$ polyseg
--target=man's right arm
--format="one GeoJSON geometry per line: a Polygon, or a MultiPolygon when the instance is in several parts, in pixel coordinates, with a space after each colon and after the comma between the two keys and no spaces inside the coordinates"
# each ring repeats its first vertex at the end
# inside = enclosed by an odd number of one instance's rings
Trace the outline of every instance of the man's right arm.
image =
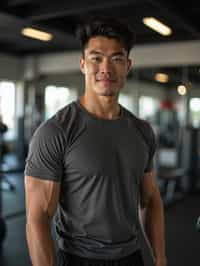
{"type": "Polygon", "coordinates": [[[59,198],[60,188],[60,183],[55,181],[45,180],[29,176],[25,176],[25,184],[26,206],[26,218],[27,216],[26,225],[26,232],[29,250],[33,266],[56,266],[55,256],[55,252],[53,240],[51,234],[51,224],[53,216],[56,210],[59,198]]]}

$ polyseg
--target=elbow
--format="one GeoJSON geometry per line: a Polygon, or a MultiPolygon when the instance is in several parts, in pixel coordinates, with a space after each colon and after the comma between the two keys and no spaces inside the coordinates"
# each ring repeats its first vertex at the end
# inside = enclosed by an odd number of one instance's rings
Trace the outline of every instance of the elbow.
{"type": "Polygon", "coordinates": [[[51,224],[49,220],[45,217],[41,218],[41,216],[38,220],[38,216],[37,218],[31,218],[27,219],[26,224],[26,237],[29,244],[30,246],[31,244],[31,243],[36,241],[45,235],[50,234],[51,230],[51,224]]]}

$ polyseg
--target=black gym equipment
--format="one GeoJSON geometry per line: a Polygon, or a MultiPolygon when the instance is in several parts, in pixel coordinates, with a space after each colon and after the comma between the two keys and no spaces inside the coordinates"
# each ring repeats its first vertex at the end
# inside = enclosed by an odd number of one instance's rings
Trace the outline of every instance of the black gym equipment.
{"type": "MultiPolygon", "coordinates": [[[[6,224],[4,218],[3,220],[2,211],[2,195],[1,191],[2,185],[2,181],[3,177],[1,169],[0,170],[0,254],[2,251],[3,242],[5,239],[7,230],[6,229],[6,224]]],[[[3,155],[3,135],[7,130],[7,126],[0,121],[0,169],[2,165],[3,155]]]]}
{"type": "MultiPolygon", "coordinates": [[[[176,146],[172,148],[166,148],[162,146],[158,147],[158,151],[156,155],[156,165],[158,180],[160,184],[161,193],[165,204],[166,205],[173,203],[177,200],[181,199],[189,193],[199,192],[200,179],[199,181],[200,171],[200,128],[195,128],[189,125],[190,126],[179,127],[179,136],[176,140],[176,146]],[[160,164],[160,150],[165,149],[167,154],[169,149],[169,156],[170,158],[170,151],[172,151],[176,154],[174,161],[174,165],[171,166],[165,165],[165,161],[160,164]]],[[[167,155],[164,156],[167,158],[167,155]]]]}
{"type": "Polygon", "coordinates": [[[190,173],[188,173],[190,177],[188,187],[188,191],[192,193],[198,191],[198,185],[200,173],[200,151],[199,153],[200,145],[200,130],[199,128],[195,128],[191,126],[188,126],[188,129],[190,133],[190,148],[188,151],[190,155],[189,169],[188,172],[190,173]]]}
{"type": "MultiPolygon", "coordinates": [[[[2,216],[2,197],[1,188],[0,191],[0,255],[2,251],[3,241],[5,240],[7,229],[6,230],[6,225],[5,221],[2,216]]],[[[2,181],[1,174],[0,172],[0,174],[0,186],[2,181]]]]}

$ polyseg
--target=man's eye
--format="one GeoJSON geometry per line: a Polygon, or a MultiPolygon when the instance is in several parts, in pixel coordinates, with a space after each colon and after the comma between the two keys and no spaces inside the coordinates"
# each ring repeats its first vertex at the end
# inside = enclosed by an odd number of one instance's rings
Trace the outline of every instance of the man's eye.
{"type": "Polygon", "coordinates": [[[114,58],[113,56],[112,61],[117,62],[123,62],[124,60],[124,58],[119,56],[115,57],[114,58]]]}
{"type": "Polygon", "coordinates": [[[99,57],[92,57],[91,59],[92,61],[97,63],[101,62],[101,58],[99,57]]]}

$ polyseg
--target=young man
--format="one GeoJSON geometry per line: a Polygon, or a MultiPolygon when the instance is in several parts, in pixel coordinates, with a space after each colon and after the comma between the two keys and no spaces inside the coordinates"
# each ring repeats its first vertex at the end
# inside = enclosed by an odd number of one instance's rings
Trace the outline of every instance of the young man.
{"type": "Polygon", "coordinates": [[[58,112],[36,130],[31,142],[25,172],[25,180],[27,219],[27,239],[33,266],[56,266],[56,258],[54,246],[51,234],[51,224],[53,216],[55,215],[56,238],[59,250],[57,265],[75,266],[79,265],[104,266],[144,266],[138,240],[139,228],[138,206],[146,207],[145,228],[154,252],[156,266],[166,266],[164,239],[164,225],[163,210],[159,191],[155,181],[152,166],[152,162],[155,149],[155,140],[151,127],[145,122],[137,118],[118,103],[118,96],[125,83],[128,74],[131,68],[131,61],[129,57],[129,52],[133,44],[133,33],[127,26],[113,19],[94,19],[80,27],[79,34],[82,50],[82,57],[80,61],[80,68],[85,77],[85,91],[84,95],[58,112]]]}

